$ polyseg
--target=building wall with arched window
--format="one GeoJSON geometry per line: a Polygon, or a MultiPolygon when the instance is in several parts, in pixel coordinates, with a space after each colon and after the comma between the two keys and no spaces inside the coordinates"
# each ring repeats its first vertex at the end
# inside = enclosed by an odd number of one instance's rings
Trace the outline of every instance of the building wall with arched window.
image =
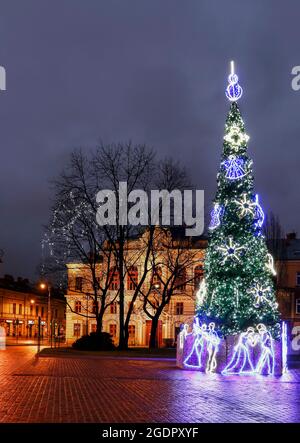
{"type": "MultiPolygon", "coordinates": [[[[193,265],[183,268],[174,285],[174,291],[169,304],[164,309],[160,317],[159,326],[159,342],[161,346],[168,344],[174,344],[180,324],[192,321],[195,311],[195,297],[199,282],[203,274],[204,247],[202,242],[199,247],[195,248],[196,259],[193,265]]],[[[67,341],[69,345],[76,340],[79,331],[81,335],[95,331],[96,327],[96,321],[93,309],[94,303],[86,294],[92,291],[87,289],[84,282],[88,281],[86,274],[88,272],[84,265],[68,264],[69,289],[66,296],[68,303],[66,315],[67,319],[67,341]],[[83,293],[76,292],[71,282],[81,281],[83,293]],[[81,312],[76,312],[75,306],[81,306],[81,312]]],[[[118,292],[120,285],[120,275],[113,267],[109,274],[110,282],[107,298],[109,305],[105,312],[103,319],[103,331],[112,334],[115,344],[118,344],[119,330],[119,307],[118,292]]],[[[129,346],[148,346],[151,327],[151,320],[143,310],[143,300],[138,298],[135,302],[129,325],[129,346]]],[[[128,268],[124,278],[125,296],[124,304],[126,316],[132,297],[133,292],[139,281],[144,258],[142,254],[139,261],[135,259],[140,250],[132,248],[127,254],[132,254],[134,265],[128,268]]],[[[153,292],[158,294],[161,289],[161,279],[164,271],[161,266],[159,266],[148,274],[144,283],[147,288],[153,288],[153,292]]],[[[99,275],[101,275],[101,264],[99,264],[99,275]]],[[[168,253],[162,249],[161,254],[168,253]]]]}

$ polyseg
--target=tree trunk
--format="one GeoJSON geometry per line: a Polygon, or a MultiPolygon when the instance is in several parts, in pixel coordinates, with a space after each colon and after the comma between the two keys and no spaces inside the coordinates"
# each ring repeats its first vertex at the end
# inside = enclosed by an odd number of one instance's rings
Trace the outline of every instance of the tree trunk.
{"type": "Polygon", "coordinates": [[[152,319],[150,336],[149,347],[151,349],[153,349],[158,348],[157,333],[158,323],[160,315],[161,314],[157,315],[157,313],[152,319]]]}
{"type": "Polygon", "coordinates": [[[124,327],[124,301],[125,297],[124,284],[124,233],[122,227],[121,229],[119,249],[119,272],[120,282],[119,305],[120,309],[119,316],[119,327],[120,331],[119,336],[119,348],[120,350],[127,349],[128,345],[127,347],[125,340],[124,327]]]}

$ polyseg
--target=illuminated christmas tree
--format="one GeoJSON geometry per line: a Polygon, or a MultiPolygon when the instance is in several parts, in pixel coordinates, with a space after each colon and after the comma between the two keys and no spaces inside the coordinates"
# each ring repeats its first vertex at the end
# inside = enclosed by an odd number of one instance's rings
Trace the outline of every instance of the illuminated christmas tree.
{"type": "Polygon", "coordinates": [[[226,93],[227,97],[231,103],[225,126],[222,158],[219,172],[217,176],[217,191],[211,216],[210,233],[210,238],[205,260],[205,278],[202,282],[198,295],[197,304],[197,316],[201,322],[214,322],[219,330],[226,336],[243,332],[249,327],[255,327],[261,324],[265,325],[275,340],[280,336],[280,329],[278,305],[276,301],[273,280],[275,273],[273,258],[268,252],[262,230],[264,215],[258,196],[254,191],[254,184],[252,168],[254,162],[248,157],[247,144],[249,138],[245,131],[244,123],[239,110],[237,103],[242,94],[242,89],[239,84],[232,64],[232,68],[226,93]]]}

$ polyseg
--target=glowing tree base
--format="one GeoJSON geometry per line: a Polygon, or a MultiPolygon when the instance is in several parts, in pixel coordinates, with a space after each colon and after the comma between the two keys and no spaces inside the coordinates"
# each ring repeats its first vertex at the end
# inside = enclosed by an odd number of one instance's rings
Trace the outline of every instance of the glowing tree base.
{"type": "Polygon", "coordinates": [[[268,375],[281,376],[287,369],[287,345],[286,324],[282,322],[282,331],[280,340],[274,340],[271,336],[266,327],[262,324],[249,328],[243,333],[221,338],[215,330],[215,325],[212,323],[208,325],[204,324],[200,325],[199,320],[195,318],[192,332],[188,332],[188,325],[184,325],[183,330],[179,333],[177,343],[177,366],[183,369],[192,370],[209,373],[219,373],[225,376],[235,375],[268,375]]]}

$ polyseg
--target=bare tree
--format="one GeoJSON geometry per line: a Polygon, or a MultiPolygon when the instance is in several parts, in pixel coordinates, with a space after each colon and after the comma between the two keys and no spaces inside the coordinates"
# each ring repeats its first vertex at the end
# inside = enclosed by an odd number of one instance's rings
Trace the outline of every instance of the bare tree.
{"type": "Polygon", "coordinates": [[[121,196],[119,190],[120,182],[126,182],[127,186],[127,194],[125,198],[136,188],[148,190],[151,182],[151,175],[155,169],[154,152],[144,145],[133,145],[130,141],[129,143],[106,146],[102,144],[99,146],[93,160],[95,180],[99,187],[100,183],[102,188],[114,191],[117,203],[116,210],[116,225],[113,230],[109,229],[105,229],[107,234],[108,240],[113,249],[120,279],[119,298],[119,349],[126,349],[128,345],[128,328],[131,312],[130,308],[125,322],[125,276],[126,272],[125,255],[125,246],[130,237],[140,229],[121,222],[120,203],[121,196]]]}
{"type": "MultiPolygon", "coordinates": [[[[75,263],[83,266],[84,271],[81,283],[76,286],[72,280],[69,281],[69,289],[79,296],[86,295],[86,303],[78,314],[85,317],[95,317],[97,324],[97,333],[102,330],[103,315],[109,305],[114,302],[116,297],[108,297],[112,278],[111,268],[114,261],[113,248],[107,241],[107,229],[103,229],[96,223],[96,204],[95,200],[96,186],[91,168],[92,160],[83,154],[80,149],[72,153],[70,163],[54,183],[55,192],[51,220],[46,230],[46,237],[49,251],[48,263],[52,263],[52,270],[60,271],[66,268],[66,264],[75,263]]],[[[69,309],[74,312],[74,306],[69,304],[69,309]]]]}
{"type": "Polygon", "coordinates": [[[160,317],[164,309],[170,303],[172,296],[178,294],[190,296],[192,292],[191,288],[194,288],[194,276],[190,271],[198,261],[197,250],[192,247],[192,242],[190,238],[183,238],[174,234],[177,230],[166,228],[160,228],[159,233],[154,240],[151,255],[151,266],[152,270],[150,278],[149,284],[144,286],[141,290],[143,297],[143,308],[145,313],[151,320],[151,328],[149,346],[151,348],[157,347],[157,330],[160,317]]]}

